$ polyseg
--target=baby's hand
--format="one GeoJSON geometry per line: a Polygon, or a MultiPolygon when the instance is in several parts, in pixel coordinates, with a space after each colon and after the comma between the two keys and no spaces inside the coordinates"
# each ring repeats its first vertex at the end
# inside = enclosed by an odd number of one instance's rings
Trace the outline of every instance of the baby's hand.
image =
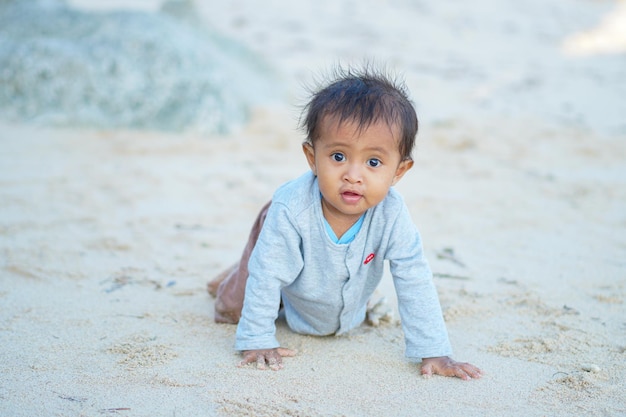
{"type": "Polygon", "coordinates": [[[294,350],[279,347],[279,348],[270,349],[250,350],[242,352],[243,359],[237,366],[242,367],[255,362],[258,370],[266,370],[266,363],[271,370],[279,370],[283,368],[282,357],[292,357],[296,355],[296,351],[294,350]]]}
{"type": "Polygon", "coordinates": [[[482,376],[482,371],[473,365],[468,363],[457,362],[446,356],[442,357],[424,358],[421,365],[421,374],[428,378],[434,374],[445,376],[455,376],[464,380],[477,379],[482,376]]]}

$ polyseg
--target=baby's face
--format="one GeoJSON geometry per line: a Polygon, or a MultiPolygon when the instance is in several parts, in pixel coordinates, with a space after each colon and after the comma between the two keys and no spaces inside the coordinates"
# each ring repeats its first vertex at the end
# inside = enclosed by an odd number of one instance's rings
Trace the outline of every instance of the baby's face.
{"type": "Polygon", "coordinates": [[[406,160],[402,161],[398,146],[399,130],[396,126],[390,126],[381,121],[359,132],[356,123],[346,122],[339,125],[331,119],[326,118],[322,123],[319,136],[313,147],[307,144],[304,148],[310,167],[317,176],[322,197],[322,207],[327,220],[339,218],[347,222],[356,221],[365,211],[381,202],[386,196],[390,187],[396,183],[412,165],[412,161],[406,160]]]}

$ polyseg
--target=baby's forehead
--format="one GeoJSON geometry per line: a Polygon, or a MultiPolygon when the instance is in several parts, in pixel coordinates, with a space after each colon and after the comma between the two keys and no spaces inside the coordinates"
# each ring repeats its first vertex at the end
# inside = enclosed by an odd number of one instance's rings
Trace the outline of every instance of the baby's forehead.
{"type": "Polygon", "coordinates": [[[377,149],[381,152],[391,155],[397,153],[401,156],[400,136],[400,132],[396,125],[391,125],[383,121],[379,121],[367,124],[353,120],[345,121],[329,120],[324,127],[320,129],[318,138],[314,141],[313,145],[316,146],[316,144],[322,148],[350,147],[356,145],[360,148],[377,149]]]}
{"type": "Polygon", "coordinates": [[[401,134],[401,126],[397,123],[389,123],[383,119],[362,121],[356,118],[350,118],[342,119],[332,115],[323,117],[320,121],[319,131],[321,138],[327,135],[333,135],[341,131],[345,133],[351,133],[356,139],[370,130],[378,130],[387,131],[394,139],[395,143],[399,145],[401,134]]]}

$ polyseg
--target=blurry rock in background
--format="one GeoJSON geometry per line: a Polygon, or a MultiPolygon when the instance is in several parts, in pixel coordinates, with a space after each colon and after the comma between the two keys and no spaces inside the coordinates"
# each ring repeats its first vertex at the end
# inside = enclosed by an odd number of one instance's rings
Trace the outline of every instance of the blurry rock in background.
{"type": "Polygon", "coordinates": [[[243,47],[211,31],[197,20],[189,1],[174,1],[166,3],[160,12],[120,11],[96,13],[76,10],[58,0],[0,0],[0,118],[6,121],[34,123],[40,125],[103,128],[124,128],[175,131],[189,131],[223,134],[245,123],[249,109],[257,103],[275,100],[277,90],[273,73],[261,60],[243,47]]]}

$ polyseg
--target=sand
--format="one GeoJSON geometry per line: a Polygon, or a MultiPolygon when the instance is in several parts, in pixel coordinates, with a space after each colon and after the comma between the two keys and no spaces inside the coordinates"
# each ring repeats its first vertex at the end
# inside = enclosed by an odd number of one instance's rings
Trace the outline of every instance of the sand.
{"type": "MultiPolygon", "coordinates": [[[[466,5],[400,1],[330,2],[229,2],[219,6],[197,3],[201,18],[209,26],[256,51],[279,75],[287,92],[282,102],[254,108],[249,123],[229,135],[75,128],[56,128],[1,122],[0,133],[0,416],[455,416],[613,416],[626,415],[626,121],[625,3],[566,1],[493,2],[482,0],[466,5]],[[235,327],[212,322],[213,300],[206,292],[207,281],[238,258],[256,212],[277,186],[307,169],[296,124],[305,84],[335,62],[358,62],[368,56],[404,73],[422,121],[414,168],[398,185],[424,238],[457,360],[469,361],[484,369],[484,378],[468,382],[445,377],[421,378],[418,366],[405,360],[403,336],[397,321],[358,328],[348,336],[319,338],[296,335],[279,322],[278,340],[299,352],[280,372],[236,368],[239,356],[233,349],[235,327]]],[[[105,10],[113,6],[156,11],[158,1],[91,2],[74,0],[75,6],[105,10]]],[[[396,308],[390,277],[386,276],[378,292],[396,308]]]]}

